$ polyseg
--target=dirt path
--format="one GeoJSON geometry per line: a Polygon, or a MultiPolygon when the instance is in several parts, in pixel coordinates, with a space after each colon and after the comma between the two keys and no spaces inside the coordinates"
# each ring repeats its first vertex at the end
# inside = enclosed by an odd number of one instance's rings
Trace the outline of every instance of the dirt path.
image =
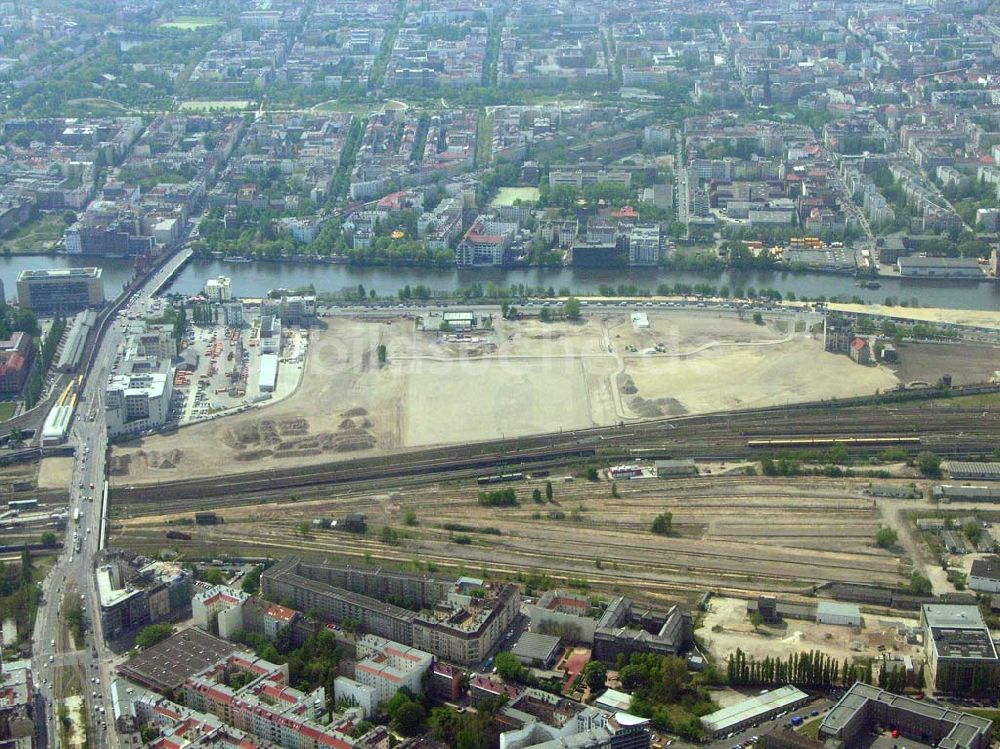
{"type": "Polygon", "coordinates": [[[914,569],[920,572],[931,581],[933,593],[939,595],[956,592],[954,586],[947,580],[947,573],[931,560],[927,559],[922,541],[914,536],[914,531],[902,514],[903,509],[912,509],[920,504],[915,505],[912,501],[906,501],[905,506],[901,501],[882,499],[878,499],[877,505],[886,524],[898,534],[898,543],[905,551],[906,555],[912,560],[914,569]]]}

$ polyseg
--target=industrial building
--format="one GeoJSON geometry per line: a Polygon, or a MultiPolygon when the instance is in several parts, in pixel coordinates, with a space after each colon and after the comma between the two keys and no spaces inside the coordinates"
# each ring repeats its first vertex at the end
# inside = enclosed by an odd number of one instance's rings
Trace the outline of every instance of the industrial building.
{"type": "Polygon", "coordinates": [[[952,501],[982,501],[987,502],[1000,501],[1000,485],[986,486],[938,485],[933,488],[932,493],[935,499],[942,503],[948,503],[952,501]]]}
{"type": "Polygon", "coordinates": [[[115,667],[117,673],[132,681],[162,693],[171,692],[182,687],[186,679],[242,648],[199,629],[194,627],[185,629],[161,642],[146,649],[115,667]]]}
{"type": "Polygon", "coordinates": [[[272,392],[276,390],[279,361],[277,354],[271,353],[261,355],[260,359],[259,380],[259,387],[261,392],[272,392]]]}
{"type": "Polygon", "coordinates": [[[816,605],[816,623],[821,624],[855,627],[861,627],[863,622],[858,605],[822,601],[816,605]]]}
{"type": "Polygon", "coordinates": [[[973,561],[968,580],[968,587],[978,593],[1000,593],[1000,562],[994,559],[977,559],[973,561]]]}
{"type": "Polygon", "coordinates": [[[362,631],[426,651],[445,660],[465,665],[475,664],[482,660],[503,636],[518,614],[520,595],[514,585],[496,585],[472,578],[449,580],[376,568],[364,569],[303,561],[296,557],[288,557],[264,571],[261,579],[263,591],[268,597],[293,601],[297,609],[317,611],[324,619],[340,622],[350,620],[359,622],[362,631]],[[389,603],[390,599],[419,610],[426,609],[434,613],[422,613],[389,603]]]}
{"type": "Polygon", "coordinates": [[[1000,462],[978,462],[948,461],[943,465],[952,479],[959,480],[988,481],[1000,481],[1000,462]]]}
{"type": "Polygon", "coordinates": [[[657,477],[662,478],[697,475],[698,471],[697,467],[693,459],[676,459],[674,460],[659,460],[655,462],[657,477]]]}
{"type": "Polygon", "coordinates": [[[70,322],[69,329],[55,365],[57,370],[61,372],[71,372],[76,370],[83,352],[86,341],[96,322],[97,311],[92,309],[88,309],[78,313],[74,319],[70,322]]]}
{"type": "Polygon", "coordinates": [[[1000,659],[990,633],[976,605],[946,604],[932,603],[921,606],[921,625],[924,631],[924,645],[927,661],[928,681],[938,691],[943,693],[982,694],[996,691],[1000,680],[1000,659]]]}
{"type": "Polygon", "coordinates": [[[740,730],[759,722],[770,719],[779,713],[793,709],[809,701],[809,696],[794,686],[788,685],[764,693],[701,717],[700,721],[707,734],[716,737],[740,730]]]}
{"type": "Polygon", "coordinates": [[[101,268],[82,268],[31,270],[20,271],[17,281],[18,305],[41,315],[64,314],[102,305],[105,300],[101,268]]]}
{"type": "Polygon", "coordinates": [[[957,258],[911,256],[901,257],[897,260],[898,273],[902,277],[943,278],[958,279],[983,279],[984,275],[976,258],[957,258]]]}
{"type": "Polygon", "coordinates": [[[854,749],[869,745],[872,731],[876,726],[884,728],[890,726],[899,731],[901,744],[910,741],[946,749],[987,749],[991,745],[993,729],[992,721],[947,707],[894,694],[857,681],[830,710],[823,719],[819,729],[820,746],[854,749]]]}

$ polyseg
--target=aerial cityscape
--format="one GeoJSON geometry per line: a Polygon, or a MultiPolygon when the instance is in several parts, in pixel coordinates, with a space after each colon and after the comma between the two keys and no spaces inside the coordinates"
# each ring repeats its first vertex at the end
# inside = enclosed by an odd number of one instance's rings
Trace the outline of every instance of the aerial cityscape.
{"type": "Polygon", "coordinates": [[[0,749],[991,749],[1000,739],[1000,6],[996,0],[580,0],[0,0],[0,749]]]}

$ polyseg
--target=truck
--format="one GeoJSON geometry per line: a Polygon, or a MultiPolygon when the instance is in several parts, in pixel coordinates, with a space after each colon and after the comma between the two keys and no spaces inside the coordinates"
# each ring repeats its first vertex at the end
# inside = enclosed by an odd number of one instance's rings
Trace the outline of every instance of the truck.
{"type": "Polygon", "coordinates": [[[73,518],[74,522],[77,523],[79,522],[81,514],[79,507],[78,507],[74,509],[73,518]]]}

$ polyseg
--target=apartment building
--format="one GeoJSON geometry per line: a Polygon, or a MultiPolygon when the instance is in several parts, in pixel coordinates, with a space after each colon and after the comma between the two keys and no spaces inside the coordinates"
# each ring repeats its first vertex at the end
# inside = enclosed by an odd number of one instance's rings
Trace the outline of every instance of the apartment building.
{"type": "Polygon", "coordinates": [[[414,695],[422,694],[424,678],[435,660],[431,654],[372,635],[366,635],[356,642],[357,661],[354,678],[338,677],[335,682],[335,700],[344,701],[362,708],[368,718],[381,706],[387,702],[399,691],[404,688],[414,695]]]}

